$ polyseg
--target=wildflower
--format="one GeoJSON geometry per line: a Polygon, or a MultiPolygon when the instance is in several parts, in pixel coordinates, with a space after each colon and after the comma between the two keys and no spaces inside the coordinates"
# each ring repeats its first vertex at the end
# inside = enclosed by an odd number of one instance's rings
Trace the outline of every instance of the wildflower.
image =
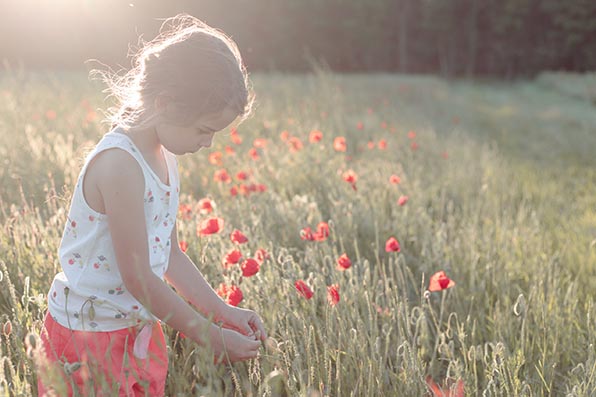
{"type": "Polygon", "coordinates": [[[203,198],[198,201],[198,205],[197,206],[201,214],[207,214],[212,212],[214,208],[214,203],[208,198],[203,198]]]}
{"type": "Polygon", "coordinates": [[[223,168],[218,170],[214,171],[214,175],[213,179],[215,182],[230,183],[232,180],[226,169],[223,168]]]}
{"type": "Polygon", "coordinates": [[[238,145],[242,143],[242,139],[238,134],[238,132],[236,128],[232,128],[230,133],[231,139],[233,143],[238,145]]]}
{"type": "Polygon", "coordinates": [[[181,240],[180,242],[179,240],[179,245],[180,249],[182,252],[186,252],[188,248],[188,243],[185,241],[181,240]]]}
{"type": "Polygon", "coordinates": [[[242,301],[243,297],[242,291],[235,285],[227,286],[223,283],[220,283],[219,287],[217,290],[217,294],[225,300],[228,304],[232,306],[236,306],[242,301]]]}
{"type": "Polygon", "coordinates": [[[388,126],[386,122],[381,122],[380,127],[382,129],[387,129],[387,125],[388,126]]]}
{"type": "Polygon", "coordinates": [[[227,145],[226,144],[225,149],[226,154],[230,155],[234,155],[235,153],[235,151],[231,146],[227,145]]]}
{"type": "Polygon", "coordinates": [[[447,151],[443,151],[442,154],[441,154],[444,159],[448,159],[449,155],[447,151]]]}
{"type": "Polygon", "coordinates": [[[265,148],[267,144],[267,140],[263,138],[256,138],[253,142],[253,147],[258,148],[265,148]]]}
{"type": "Polygon", "coordinates": [[[12,324],[10,320],[8,320],[4,323],[3,328],[3,334],[7,337],[9,337],[12,332],[12,324]]]}
{"type": "Polygon", "coordinates": [[[55,120],[57,117],[57,113],[53,110],[47,110],[45,114],[46,118],[49,120],[55,120]]]}
{"type": "Polygon", "coordinates": [[[325,222],[320,222],[317,226],[317,232],[313,234],[313,240],[318,241],[324,241],[329,235],[329,227],[327,223],[325,222]]]}
{"type": "Polygon", "coordinates": [[[182,219],[186,220],[190,220],[192,215],[192,208],[190,205],[186,204],[180,204],[179,207],[179,212],[181,213],[182,219]]]}
{"type": "Polygon", "coordinates": [[[412,131],[409,131],[408,134],[408,138],[413,140],[414,139],[416,138],[416,132],[412,131]]]}
{"type": "Polygon", "coordinates": [[[352,188],[355,190],[357,190],[356,186],[356,182],[358,178],[357,174],[351,169],[349,169],[343,173],[342,177],[347,183],[351,184],[352,188]]]}
{"type": "Polygon", "coordinates": [[[309,142],[312,143],[317,143],[321,141],[323,136],[322,132],[318,130],[312,130],[309,135],[309,142]]]}
{"type": "Polygon", "coordinates": [[[238,194],[238,190],[236,186],[234,186],[230,188],[230,195],[232,196],[236,196],[238,194]]]}
{"type": "Polygon", "coordinates": [[[198,225],[197,230],[197,235],[203,236],[218,233],[223,229],[224,224],[224,220],[220,218],[216,217],[212,217],[203,221],[198,225]]]}
{"type": "Polygon", "coordinates": [[[407,195],[403,195],[399,197],[398,202],[397,200],[398,205],[403,206],[406,204],[409,198],[407,195]]]}
{"type": "Polygon", "coordinates": [[[285,142],[286,141],[289,139],[290,135],[289,131],[285,130],[280,133],[280,139],[285,142]]]}
{"type": "Polygon", "coordinates": [[[351,261],[348,256],[344,253],[338,258],[337,262],[338,266],[337,268],[342,271],[346,270],[351,267],[352,264],[351,261]]]}
{"type": "Polygon", "coordinates": [[[341,136],[339,136],[334,139],[334,141],[333,146],[335,151],[341,152],[345,152],[347,149],[345,137],[341,136]]]}
{"type": "Polygon", "coordinates": [[[234,249],[230,251],[224,256],[224,267],[228,267],[230,266],[238,263],[242,257],[242,253],[238,250],[234,249]]]}
{"type": "Polygon", "coordinates": [[[259,263],[254,259],[253,258],[249,258],[242,263],[241,266],[242,273],[244,277],[250,277],[257,273],[259,271],[260,267],[259,263]]]}
{"type": "Polygon", "coordinates": [[[257,250],[254,255],[256,261],[260,264],[261,264],[270,257],[268,253],[265,249],[264,249],[261,248],[257,250]]]}
{"type": "Polygon", "coordinates": [[[374,141],[370,140],[372,141],[368,141],[367,145],[368,149],[372,150],[373,149],[375,148],[375,144],[374,141]]]}
{"type": "Polygon", "coordinates": [[[419,147],[419,146],[416,142],[412,142],[410,146],[413,151],[417,150],[419,147]]]}
{"type": "Polygon", "coordinates": [[[429,280],[429,285],[428,290],[432,292],[442,291],[442,290],[450,288],[454,286],[455,282],[446,275],[444,271],[439,271],[432,275],[429,280]]]}
{"type": "Polygon", "coordinates": [[[449,387],[442,387],[436,384],[430,375],[426,377],[426,383],[431,391],[433,397],[465,397],[464,389],[464,385],[463,380],[459,379],[453,384],[449,387]]]}
{"type": "Polygon", "coordinates": [[[299,151],[303,148],[303,144],[301,140],[298,138],[294,136],[293,136],[288,139],[288,141],[289,147],[291,152],[295,152],[299,151]]]}
{"type": "Polygon", "coordinates": [[[336,306],[339,302],[340,298],[339,293],[339,286],[338,284],[334,284],[332,285],[327,287],[327,299],[329,303],[332,307],[336,306]]]}
{"type": "Polygon", "coordinates": [[[400,245],[398,241],[398,240],[393,237],[391,237],[386,241],[385,250],[387,252],[400,252],[400,245]]]}
{"type": "Polygon", "coordinates": [[[356,128],[359,130],[363,130],[364,126],[363,121],[362,123],[361,121],[357,123],[356,128]]]}
{"type": "Polygon", "coordinates": [[[401,178],[398,176],[394,174],[390,176],[389,181],[390,183],[395,184],[399,184],[401,182],[401,178]]]}
{"type": "Polygon", "coordinates": [[[314,239],[312,231],[310,227],[304,227],[300,232],[300,236],[302,240],[313,241],[314,239]]]}
{"type": "Polygon", "coordinates": [[[256,148],[252,147],[254,148],[249,149],[248,154],[248,155],[251,159],[256,160],[260,157],[258,152],[256,148]]]}
{"type": "Polygon", "coordinates": [[[242,232],[237,229],[234,229],[230,236],[231,241],[238,244],[242,244],[247,242],[249,240],[248,239],[242,232]]]}
{"type": "Polygon", "coordinates": [[[383,139],[378,142],[378,149],[381,150],[385,150],[387,147],[387,141],[383,139]]]}
{"type": "Polygon", "coordinates": [[[313,292],[307,284],[302,280],[297,280],[295,283],[295,287],[299,294],[301,295],[308,300],[312,298],[313,294],[313,292]]]}
{"type": "Polygon", "coordinates": [[[209,154],[208,159],[209,163],[214,165],[221,166],[222,166],[223,162],[222,161],[222,153],[218,151],[216,151],[209,154]]]}
{"type": "Polygon", "coordinates": [[[236,179],[239,180],[247,180],[249,178],[249,174],[245,171],[239,171],[236,175],[236,179]]]}

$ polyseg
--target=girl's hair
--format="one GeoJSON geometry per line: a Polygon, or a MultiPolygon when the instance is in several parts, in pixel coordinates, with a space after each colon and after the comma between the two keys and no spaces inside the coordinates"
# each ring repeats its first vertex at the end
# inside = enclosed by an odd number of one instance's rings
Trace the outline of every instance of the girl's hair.
{"type": "Polygon", "coordinates": [[[148,42],[139,39],[140,49],[132,55],[132,68],[123,74],[114,71],[109,67],[107,71],[93,70],[89,73],[93,76],[97,76],[107,84],[108,88],[104,91],[117,100],[118,105],[107,109],[106,120],[113,127],[132,128],[143,128],[153,126],[159,114],[154,108],[155,98],[159,95],[164,95],[172,100],[166,116],[169,123],[180,126],[192,125],[201,115],[223,111],[226,107],[234,110],[243,121],[249,116],[254,100],[254,95],[237,46],[226,34],[187,14],[179,14],[164,21],[156,38],[148,42]]]}

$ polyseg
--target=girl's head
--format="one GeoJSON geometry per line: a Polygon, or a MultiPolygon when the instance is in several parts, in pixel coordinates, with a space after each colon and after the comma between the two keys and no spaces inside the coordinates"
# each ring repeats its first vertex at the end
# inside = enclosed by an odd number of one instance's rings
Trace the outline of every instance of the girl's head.
{"type": "Polygon", "coordinates": [[[250,114],[254,98],[249,82],[247,73],[236,44],[222,32],[211,27],[190,15],[182,14],[165,20],[157,37],[149,42],[141,42],[141,49],[133,56],[133,68],[122,76],[112,72],[95,71],[108,85],[107,91],[117,99],[119,105],[108,110],[108,121],[114,126],[131,129],[140,129],[149,128],[161,123],[182,127],[192,126],[203,117],[224,112],[228,114],[233,113],[242,120],[250,114]]]}

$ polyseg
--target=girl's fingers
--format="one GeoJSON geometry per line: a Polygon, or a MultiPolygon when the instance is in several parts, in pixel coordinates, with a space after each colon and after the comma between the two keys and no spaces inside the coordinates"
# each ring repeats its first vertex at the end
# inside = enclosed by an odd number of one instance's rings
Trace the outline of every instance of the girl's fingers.
{"type": "Polygon", "coordinates": [[[250,322],[253,327],[253,330],[255,327],[258,332],[259,330],[260,335],[260,339],[264,341],[267,337],[267,335],[263,325],[259,317],[256,314],[251,317],[250,322]]]}

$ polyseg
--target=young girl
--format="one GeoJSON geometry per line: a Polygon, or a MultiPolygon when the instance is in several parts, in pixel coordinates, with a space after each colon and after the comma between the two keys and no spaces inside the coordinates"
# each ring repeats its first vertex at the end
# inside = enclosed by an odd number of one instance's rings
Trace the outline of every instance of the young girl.
{"type": "Polygon", "coordinates": [[[43,358],[52,365],[40,368],[39,395],[45,395],[53,384],[48,367],[58,367],[70,395],[140,395],[163,396],[169,357],[159,319],[201,345],[211,347],[218,361],[232,362],[256,357],[266,333],[259,316],[252,311],[230,306],[220,299],[191,261],[179,248],[176,225],[179,189],[176,155],[191,153],[210,146],[215,133],[246,117],[252,106],[247,74],[235,43],[224,34],[187,15],[179,15],[165,21],[156,39],[145,44],[135,59],[134,68],[122,77],[107,73],[101,73],[121,105],[109,116],[114,125],[87,157],[75,188],[59,251],[62,272],[55,276],[48,295],[49,306],[42,334],[43,358]]]}

